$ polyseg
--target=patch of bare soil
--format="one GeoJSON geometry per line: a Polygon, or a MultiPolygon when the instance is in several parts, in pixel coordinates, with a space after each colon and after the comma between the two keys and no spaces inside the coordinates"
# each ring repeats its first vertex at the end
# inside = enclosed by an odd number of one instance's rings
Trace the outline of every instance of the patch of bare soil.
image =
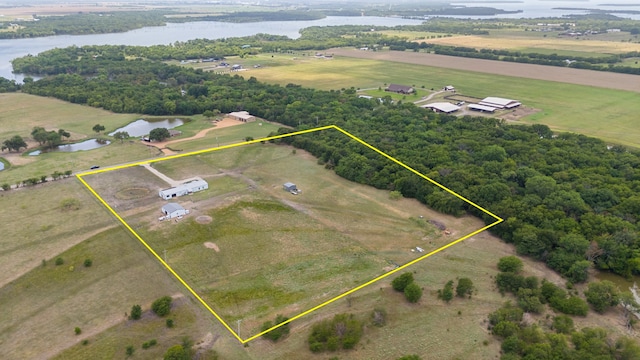
{"type": "Polygon", "coordinates": [[[204,245],[206,248],[211,249],[212,249],[217,252],[220,252],[220,250],[216,243],[209,242],[205,242],[204,245]]]}
{"type": "Polygon", "coordinates": [[[590,86],[640,92],[640,76],[627,74],[570,68],[508,62],[422,53],[394,51],[363,51],[347,48],[336,48],[327,50],[339,56],[405,63],[485,73],[508,76],[567,83],[590,86]]]}
{"type": "Polygon", "coordinates": [[[499,116],[499,118],[509,121],[516,121],[522,118],[536,113],[540,111],[541,110],[533,108],[521,106],[513,110],[499,116]]]}
{"type": "Polygon", "coordinates": [[[200,215],[202,216],[199,216],[195,219],[197,223],[202,224],[207,224],[212,222],[212,217],[210,216],[204,215],[200,215]]]}

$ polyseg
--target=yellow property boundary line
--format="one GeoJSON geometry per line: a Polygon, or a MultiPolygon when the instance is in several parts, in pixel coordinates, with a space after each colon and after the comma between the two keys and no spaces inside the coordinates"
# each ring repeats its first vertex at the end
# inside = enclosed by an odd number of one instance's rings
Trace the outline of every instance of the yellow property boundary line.
{"type": "Polygon", "coordinates": [[[503,219],[435,181],[398,160],[383,152],[355,136],[335,125],[332,125],[284,134],[238,143],[155,159],[141,161],[82,173],[75,175],[79,180],[108,210],[112,214],[127,228],[173,276],[239,341],[244,344],[257,338],[273,330],[311,313],[338,300],[427,258],[459,243],[492,227],[503,221],[503,219]],[[337,130],[343,134],[431,183],[472,206],[493,217],[496,221],[447,244],[407,263],[383,274],[367,282],[318,305],[266,330],[245,339],[241,338],[190,286],[140,237],[126,221],[119,216],[116,211],[82,178],[88,175],[97,174],[152,163],[205,153],[273,140],[330,129],[337,130]]]}

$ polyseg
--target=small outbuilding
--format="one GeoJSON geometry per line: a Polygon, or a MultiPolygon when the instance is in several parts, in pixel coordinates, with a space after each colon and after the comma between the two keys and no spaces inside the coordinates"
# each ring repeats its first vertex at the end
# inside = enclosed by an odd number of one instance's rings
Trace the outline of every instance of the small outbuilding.
{"type": "Polygon", "coordinates": [[[255,116],[254,116],[250,114],[246,111],[240,111],[236,112],[232,112],[228,114],[229,117],[239,121],[246,122],[251,122],[256,120],[255,116]]]}
{"type": "Polygon", "coordinates": [[[483,112],[487,112],[491,113],[495,112],[496,108],[494,107],[484,105],[476,104],[469,104],[467,107],[472,110],[483,112]]]}
{"type": "Polygon", "coordinates": [[[170,219],[175,218],[182,216],[183,216],[189,213],[189,211],[185,209],[180,205],[176,203],[168,203],[161,207],[162,214],[163,213],[164,214],[166,219],[170,219]]]}
{"type": "Polygon", "coordinates": [[[288,192],[298,192],[297,186],[294,184],[290,182],[288,182],[283,185],[283,190],[284,190],[288,192]]]}

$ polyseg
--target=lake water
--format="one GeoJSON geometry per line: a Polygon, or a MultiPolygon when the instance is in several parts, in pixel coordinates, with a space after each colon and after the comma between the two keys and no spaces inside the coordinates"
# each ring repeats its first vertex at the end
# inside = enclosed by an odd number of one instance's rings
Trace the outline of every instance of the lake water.
{"type": "Polygon", "coordinates": [[[184,124],[184,121],[180,119],[168,119],[155,121],[151,121],[140,119],[131,123],[108,134],[109,136],[113,136],[116,132],[123,131],[127,132],[131,137],[138,137],[149,134],[151,130],[158,128],[164,128],[171,129],[184,124]]]}
{"type": "MultiPolygon", "coordinates": [[[[557,8],[578,8],[608,10],[633,10],[640,11],[640,1],[636,0],[557,0],[535,0],[513,1],[506,1],[502,2],[498,0],[494,1],[490,0],[484,1],[481,0],[477,1],[467,1],[453,2],[452,5],[461,5],[469,7],[490,7],[510,11],[522,10],[522,13],[508,14],[503,14],[496,16],[450,16],[456,18],[529,18],[552,17],[560,17],[573,14],[587,14],[587,11],[559,9],[557,8]],[[612,7],[611,3],[617,5],[612,7]]],[[[634,14],[616,13],[615,16],[633,19],[640,20],[640,14],[634,14]]]]}
{"type": "Polygon", "coordinates": [[[283,35],[293,39],[300,37],[299,31],[304,28],[316,26],[359,25],[384,26],[409,25],[419,24],[423,21],[386,17],[328,17],[320,20],[308,21],[265,22],[247,23],[205,22],[169,23],[165,26],[147,27],[122,33],[87,35],[63,35],[38,38],[18,39],[6,39],[0,40],[0,76],[22,82],[23,77],[17,74],[13,74],[10,60],[30,54],[35,55],[41,52],[55,48],[64,48],[74,45],[78,46],[93,45],[135,45],[144,46],[170,44],[178,41],[182,42],[199,38],[214,39],[249,36],[264,33],[275,35],[283,35]]]}
{"type": "Polygon", "coordinates": [[[4,170],[5,166],[3,162],[1,160],[0,163],[0,171],[3,170],[4,170]]]}

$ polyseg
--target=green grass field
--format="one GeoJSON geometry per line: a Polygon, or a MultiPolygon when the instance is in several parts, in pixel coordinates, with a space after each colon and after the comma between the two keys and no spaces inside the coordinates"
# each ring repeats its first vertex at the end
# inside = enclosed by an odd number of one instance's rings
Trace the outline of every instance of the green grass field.
{"type": "Polygon", "coordinates": [[[284,84],[293,82],[304,86],[320,88],[327,90],[354,87],[363,89],[384,87],[384,83],[414,84],[419,87],[440,89],[443,85],[453,84],[460,94],[478,97],[495,96],[518,99],[526,106],[539,109],[540,112],[519,121],[525,123],[539,123],[549,125],[553,130],[573,132],[601,138],[607,141],[635,147],[640,146],[640,129],[636,115],[640,110],[640,102],[636,101],[638,94],[633,92],[575,85],[563,83],[518,78],[416,65],[340,57],[328,60],[307,57],[303,60],[293,61],[286,57],[280,56],[280,66],[268,67],[247,71],[245,77],[253,76],[262,81],[284,84]]]}
{"type": "MultiPolygon", "coordinates": [[[[247,336],[259,332],[259,325],[279,313],[292,317],[392,269],[394,264],[404,264],[418,256],[408,250],[418,245],[428,251],[455,239],[443,236],[424,220],[402,208],[402,202],[390,201],[385,193],[350,183],[317,165],[314,159],[304,154],[293,154],[289,147],[256,144],[155,163],[154,168],[175,179],[183,179],[197,175],[210,180],[212,190],[175,200],[190,208],[193,214],[178,223],[168,222],[158,224],[159,208],[166,202],[157,197],[157,189],[150,189],[143,198],[119,199],[117,194],[134,187],[148,187],[153,183],[140,167],[89,176],[88,181],[106,201],[116,208],[158,254],[167,251],[169,264],[228,322],[242,320],[247,336]],[[281,190],[281,186],[288,179],[295,180],[304,193],[297,197],[281,190]],[[208,215],[214,221],[205,224],[195,221],[196,216],[208,215]],[[204,249],[207,242],[216,244],[218,251],[204,249]],[[395,240],[392,245],[388,241],[392,236],[395,240]]],[[[162,183],[150,186],[162,189],[162,183]]]]}

